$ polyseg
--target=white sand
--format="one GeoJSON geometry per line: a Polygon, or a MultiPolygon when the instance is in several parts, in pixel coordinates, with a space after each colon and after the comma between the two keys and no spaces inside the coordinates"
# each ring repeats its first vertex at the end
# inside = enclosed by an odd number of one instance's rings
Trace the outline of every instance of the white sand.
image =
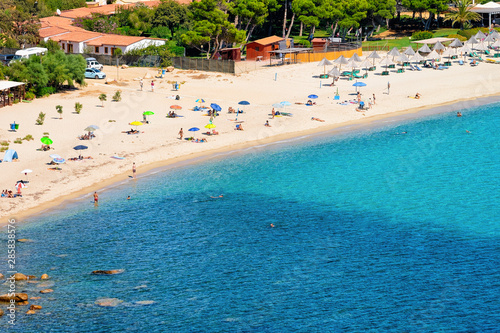
{"type": "MultiPolygon", "coordinates": [[[[413,112],[418,109],[463,100],[465,107],[472,105],[475,98],[500,94],[499,65],[482,63],[476,67],[454,65],[443,71],[424,69],[420,72],[392,73],[387,77],[369,72],[369,79],[363,80],[368,86],[361,88],[364,101],[376,93],[376,105],[367,112],[355,112],[355,105],[342,106],[332,99],[338,88],[342,100],[355,99],[353,81],[339,80],[335,87],[326,86],[320,87],[320,82],[330,85],[331,80],[321,80],[312,76],[323,73],[323,68],[312,63],[268,68],[237,76],[221,74],[177,70],[156,81],[155,92],[151,92],[150,79],[144,80],[144,91],[139,91],[139,83],[133,79],[147,74],[156,75],[156,70],[141,68],[119,69],[119,77],[123,86],[107,85],[101,80],[87,80],[88,86],[82,89],[0,109],[0,141],[8,140],[19,155],[19,162],[0,163],[0,189],[13,189],[17,180],[29,179],[29,186],[23,190],[23,198],[0,198],[0,216],[19,218],[60,203],[67,198],[91,192],[117,180],[128,179],[134,161],[139,173],[161,165],[223,150],[233,149],[243,144],[253,145],[314,131],[320,131],[350,122],[365,122],[400,111],[413,112]],[[205,136],[201,134],[210,118],[192,110],[197,98],[204,98],[206,107],[215,102],[224,109],[214,122],[221,135],[205,136]],[[61,165],[62,171],[48,170],[49,154],[57,153],[66,159],[80,155],[93,156],[91,160],[69,161],[61,165]],[[243,107],[246,113],[239,116],[238,120],[243,120],[244,131],[234,131],[234,114],[227,114],[227,107],[237,108],[240,100],[248,100],[252,105],[243,107]],[[130,122],[142,119],[142,112],[147,110],[155,112],[150,118],[151,124],[140,126],[141,135],[128,135],[120,132],[131,129],[130,122]],[[287,100],[293,104],[284,111],[293,113],[293,117],[281,117],[270,120],[271,104],[287,100]],[[195,143],[179,140],[177,134],[182,126],[186,137],[190,135],[187,129],[198,126],[201,130],[194,136],[208,138],[208,143],[195,143]],[[89,141],[76,139],[88,125],[97,125],[96,138],[89,141]],[[48,132],[54,142],[52,151],[37,151],[44,132],[48,132]],[[182,118],[170,119],[165,117],[173,104],[180,104],[182,118]],[[295,101],[305,103],[309,94],[318,94],[316,106],[295,105],[295,101]],[[31,134],[36,140],[14,145],[14,139],[31,134]],[[41,126],[34,125],[40,111],[47,113],[45,124],[41,126]],[[122,102],[111,102],[111,97],[117,89],[122,90],[122,102]],[[186,81],[176,93],[168,81],[186,81]],[[109,96],[102,109],[98,96],[102,91],[109,96]],[[9,124],[15,121],[21,125],[17,132],[9,132],[9,124]],[[74,104],[78,101],[84,105],[80,115],[74,113],[74,104]],[[79,144],[87,145],[90,149],[78,152],[71,148],[79,144]],[[65,108],[61,121],[55,107],[58,103],[65,108]],[[27,177],[19,172],[27,168],[34,171],[27,177]],[[421,99],[407,98],[418,92],[422,95],[421,99]],[[168,98],[176,94],[182,96],[180,101],[168,98]],[[112,159],[112,155],[124,156],[124,160],[112,159]],[[386,94],[388,80],[391,85],[390,95],[386,94]],[[322,118],[325,122],[312,121],[311,117],[322,118]],[[268,119],[272,127],[263,126],[268,119]]],[[[105,67],[109,79],[117,78],[117,67],[105,67]]],[[[6,224],[7,217],[0,222],[6,224]]]]}

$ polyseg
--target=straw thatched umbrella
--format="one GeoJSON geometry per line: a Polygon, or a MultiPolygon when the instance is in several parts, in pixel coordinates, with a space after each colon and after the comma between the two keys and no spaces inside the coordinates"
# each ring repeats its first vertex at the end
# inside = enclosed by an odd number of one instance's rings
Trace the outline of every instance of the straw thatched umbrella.
{"type": "Polygon", "coordinates": [[[442,57],[435,51],[437,50],[433,50],[428,56],[427,54],[427,58],[432,60],[439,61],[439,59],[442,57]]]}
{"type": "Polygon", "coordinates": [[[417,50],[419,51],[417,52],[424,53],[430,53],[431,51],[431,49],[427,46],[429,45],[425,44],[417,50]]]}
{"type": "Polygon", "coordinates": [[[479,30],[474,37],[479,40],[480,40],[486,37],[486,36],[483,32],[479,30]]]}
{"type": "Polygon", "coordinates": [[[348,61],[342,54],[341,56],[337,58],[337,59],[333,61],[333,63],[341,65],[340,66],[340,70],[341,70],[343,63],[345,66],[348,62],[348,61]]]}
{"type": "Polygon", "coordinates": [[[420,61],[425,59],[425,57],[424,57],[417,52],[418,53],[414,53],[416,54],[410,59],[416,63],[419,63],[420,61]]]}
{"type": "Polygon", "coordinates": [[[494,42],[497,38],[494,36],[492,35],[494,34],[490,34],[483,40],[486,42],[490,43],[494,42]]]}
{"type": "Polygon", "coordinates": [[[359,63],[360,62],[362,61],[358,54],[356,53],[354,53],[352,57],[350,59],[354,60],[354,61],[359,63]]]}
{"type": "Polygon", "coordinates": [[[364,68],[365,68],[365,72],[367,75],[368,68],[371,67],[371,63],[370,63],[369,59],[366,59],[359,64],[359,65],[361,69],[364,68]]]}
{"type": "Polygon", "coordinates": [[[499,31],[494,30],[488,35],[493,36],[494,39],[499,39],[500,37],[500,33],[497,32],[499,31]]]}
{"type": "Polygon", "coordinates": [[[436,42],[433,48],[433,50],[437,51],[440,52],[438,51],[443,51],[445,48],[443,44],[438,41],[439,42],[436,42]]]}
{"type": "Polygon", "coordinates": [[[404,52],[404,54],[408,56],[412,56],[415,55],[415,52],[412,47],[408,47],[404,52]]]}
{"type": "Polygon", "coordinates": [[[475,48],[476,50],[483,51],[487,50],[487,46],[483,43],[485,42],[480,42],[475,48]]]}
{"type": "Polygon", "coordinates": [[[404,54],[400,54],[402,55],[398,56],[397,61],[401,63],[402,68],[404,67],[404,63],[409,62],[409,58],[404,54]]]}
{"type": "Polygon", "coordinates": [[[333,80],[332,85],[334,85],[335,80],[338,76],[339,78],[341,74],[338,68],[336,67],[335,67],[327,73],[331,77],[333,77],[333,80]]]}
{"type": "Polygon", "coordinates": [[[457,38],[455,38],[449,45],[450,47],[455,48],[462,47],[463,45],[463,43],[457,38]]]}
{"type": "Polygon", "coordinates": [[[332,65],[333,63],[328,60],[325,56],[319,63],[318,66],[324,66],[324,74],[326,74],[326,65],[332,65]]]}
{"type": "Polygon", "coordinates": [[[470,54],[470,52],[472,52],[472,50],[468,44],[464,44],[463,47],[460,48],[459,52],[461,53],[462,57],[465,57],[465,53],[470,54]]]}
{"type": "Polygon", "coordinates": [[[449,56],[449,60],[451,61],[451,57],[456,54],[456,50],[454,48],[450,48],[450,47],[443,51],[442,56],[449,56]]]}
{"type": "Polygon", "coordinates": [[[375,66],[375,59],[379,59],[381,58],[380,55],[378,55],[376,51],[373,51],[369,56],[368,54],[367,59],[373,59],[373,66],[375,66]]]}
{"type": "Polygon", "coordinates": [[[472,44],[472,48],[474,48],[474,44],[477,44],[478,43],[477,39],[473,36],[467,41],[468,44],[472,44]]]}
{"type": "Polygon", "coordinates": [[[499,50],[497,49],[500,48],[500,39],[497,39],[492,45],[493,48],[495,48],[495,50],[497,53],[497,55],[499,50]]]}
{"type": "Polygon", "coordinates": [[[393,58],[393,62],[394,60],[394,58],[400,55],[400,54],[399,50],[395,47],[389,52],[388,51],[388,56],[392,56],[393,58]]]}
{"type": "Polygon", "coordinates": [[[390,65],[394,64],[394,62],[390,59],[388,58],[390,57],[386,57],[382,59],[379,63],[379,64],[387,66],[386,67],[386,71],[387,71],[387,67],[390,65]]]}

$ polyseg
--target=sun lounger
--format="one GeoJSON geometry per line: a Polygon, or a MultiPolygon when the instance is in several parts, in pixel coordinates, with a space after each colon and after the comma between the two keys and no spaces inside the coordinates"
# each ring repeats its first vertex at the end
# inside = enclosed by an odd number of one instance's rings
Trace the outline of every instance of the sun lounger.
{"type": "Polygon", "coordinates": [[[460,60],[458,61],[459,65],[464,65],[464,64],[463,60],[460,60]]]}
{"type": "Polygon", "coordinates": [[[381,75],[384,76],[385,76],[389,75],[389,71],[382,71],[381,75]]]}

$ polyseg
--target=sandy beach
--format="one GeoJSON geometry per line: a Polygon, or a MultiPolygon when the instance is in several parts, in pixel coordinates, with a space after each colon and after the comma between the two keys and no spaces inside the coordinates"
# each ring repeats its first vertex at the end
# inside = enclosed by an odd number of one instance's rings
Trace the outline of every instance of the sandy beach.
{"type": "Polygon", "coordinates": [[[332,88],[330,79],[320,80],[317,76],[323,73],[323,68],[314,63],[265,68],[236,76],[218,73],[176,70],[155,81],[155,90],[151,92],[151,78],[144,79],[144,90],[140,90],[138,78],[157,75],[155,69],[104,67],[108,80],[118,79],[118,83],[106,84],[104,80],[87,80],[88,87],[0,109],[0,141],[10,141],[9,148],[18,151],[19,162],[0,163],[0,188],[13,190],[17,180],[29,180],[28,187],[23,189],[21,198],[0,198],[0,225],[6,224],[9,217],[19,219],[57,205],[70,198],[88,194],[111,183],[131,178],[134,161],[139,174],[160,166],[216,153],[331,129],[348,124],[359,124],[405,112],[412,112],[444,104],[463,101],[463,107],[473,106],[476,98],[500,94],[500,83],[495,75],[499,65],[483,63],[473,68],[467,64],[460,66],[456,62],[446,70],[423,69],[419,72],[396,73],[394,69],[389,76],[379,76],[380,68],[363,81],[368,85],[360,88],[364,102],[375,93],[376,103],[371,110],[356,112],[356,104],[339,105],[334,96],[338,89],[340,101],[354,100],[356,96],[354,82],[341,78],[332,88]],[[220,135],[204,136],[209,119],[205,112],[191,110],[197,105],[209,105],[217,102],[223,109],[213,122],[220,135]],[[135,128],[128,123],[142,120],[143,111],[151,111],[155,114],[149,117],[150,123],[137,127],[141,134],[131,135],[122,132],[135,128]],[[292,117],[271,117],[272,104],[287,101],[292,104],[282,111],[293,113],[292,117]],[[235,114],[227,114],[228,107],[244,109],[237,120],[242,121],[243,131],[235,131],[235,114]],[[83,130],[90,125],[98,125],[94,140],[80,140],[76,137],[87,133],[83,130]],[[40,151],[40,138],[47,132],[54,142],[50,151],[40,151]],[[68,160],[57,170],[52,170],[50,154],[57,154],[68,160]],[[184,137],[207,138],[207,143],[196,143],[179,139],[178,132],[183,127],[184,137]],[[177,111],[179,118],[166,118],[172,104],[183,108],[177,111]],[[295,103],[306,103],[310,94],[318,95],[314,107],[295,103]],[[34,124],[39,112],[46,112],[44,125],[34,124]],[[111,98],[117,89],[122,91],[121,102],[112,102],[111,98]],[[31,134],[34,140],[17,144],[13,141],[31,134]],[[176,93],[168,81],[184,82],[176,93]],[[74,112],[75,101],[83,104],[81,115],[74,112]],[[14,121],[20,125],[17,132],[9,131],[9,124],[14,121]],[[108,94],[103,108],[98,97],[102,93],[108,94]],[[93,158],[74,161],[68,159],[81,155],[93,158]],[[76,145],[86,145],[88,149],[80,151],[72,150],[76,145]],[[62,120],[56,110],[55,105],[63,106],[62,120]],[[242,99],[251,102],[248,106],[237,105],[242,99]],[[34,170],[26,176],[20,172],[25,169],[34,170]],[[422,95],[421,99],[408,98],[418,93],[422,95]],[[192,127],[200,128],[199,132],[187,132],[192,127]],[[196,99],[204,99],[205,103],[196,103],[196,99]],[[312,121],[312,116],[325,122],[312,121]],[[115,160],[112,155],[125,158],[115,160]],[[267,119],[271,127],[264,126],[267,119]],[[175,100],[175,95],[179,95],[181,100],[175,100]],[[390,93],[386,90],[390,81],[390,93]]]}

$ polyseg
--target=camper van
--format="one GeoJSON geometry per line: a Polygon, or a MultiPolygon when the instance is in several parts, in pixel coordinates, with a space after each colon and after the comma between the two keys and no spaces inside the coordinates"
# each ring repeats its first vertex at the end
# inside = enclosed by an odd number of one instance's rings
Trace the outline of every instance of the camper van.
{"type": "Polygon", "coordinates": [[[86,58],[87,66],[88,69],[96,69],[101,71],[103,69],[103,65],[98,62],[95,58],[89,57],[91,58],[86,58]]]}
{"type": "Polygon", "coordinates": [[[45,54],[48,50],[47,48],[39,47],[34,47],[32,48],[23,49],[16,51],[15,55],[21,57],[17,59],[21,59],[24,58],[26,59],[34,55],[41,55],[45,54]]]}

